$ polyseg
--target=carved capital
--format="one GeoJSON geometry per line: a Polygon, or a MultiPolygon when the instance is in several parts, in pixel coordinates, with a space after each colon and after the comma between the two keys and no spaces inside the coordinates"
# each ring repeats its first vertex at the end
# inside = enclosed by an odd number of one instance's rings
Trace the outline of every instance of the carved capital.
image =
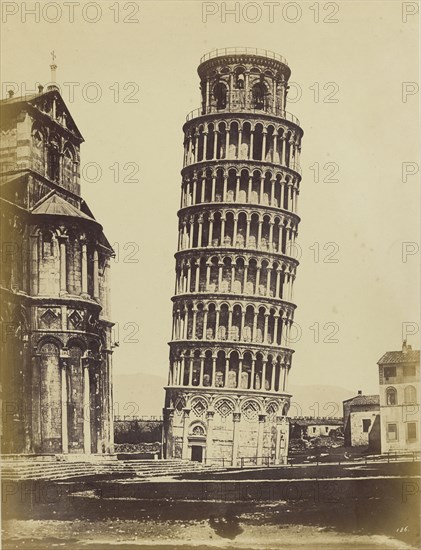
{"type": "Polygon", "coordinates": [[[237,412],[234,412],[233,415],[233,422],[240,422],[241,418],[241,413],[237,412]]]}

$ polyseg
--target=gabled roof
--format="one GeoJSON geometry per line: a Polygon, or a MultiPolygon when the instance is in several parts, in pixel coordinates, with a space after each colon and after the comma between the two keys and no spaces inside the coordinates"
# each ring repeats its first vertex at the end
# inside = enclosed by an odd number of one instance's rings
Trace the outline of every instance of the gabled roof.
{"type": "Polygon", "coordinates": [[[380,402],[379,395],[358,395],[354,397],[346,400],[345,399],[344,403],[349,403],[352,405],[379,405],[380,402]]]}
{"type": "MultiPolygon", "coordinates": [[[[68,123],[66,129],[75,134],[80,141],[84,141],[83,137],[77,126],[58,89],[56,88],[37,94],[33,94],[17,97],[7,98],[0,100],[0,105],[2,108],[11,105],[16,105],[20,103],[27,103],[38,108],[40,103],[47,97],[55,97],[58,105],[60,107],[65,111],[68,123]]],[[[60,126],[64,128],[57,119],[55,122],[60,126]]]]}
{"type": "Polygon", "coordinates": [[[391,364],[396,364],[413,362],[420,363],[420,350],[407,349],[406,351],[394,351],[386,352],[377,363],[378,365],[391,364]]]}
{"type": "Polygon", "coordinates": [[[32,211],[32,214],[37,215],[45,215],[62,216],[80,218],[94,222],[99,225],[97,221],[92,217],[89,216],[62,198],[54,191],[49,193],[35,205],[32,211]]]}
{"type": "Polygon", "coordinates": [[[23,96],[19,96],[15,97],[16,96],[0,99],[0,105],[4,106],[7,105],[14,104],[22,102],[26,102],[36,97],[38,97],[44,94],[27,94],[23,96]]]}
{"type": "Polygon", "coordinates": [[[5,174],[0,175],[0,185],[2,186],[6,186],[10,184],[12,184],[16,182],[22,181],[27,178],[27,173],[17,172],[19,173],[5,174]]]}
{"type": "Polygon", "coordinates": [[[304,418],[300,417],[294,418],[295,417],[290,417],[289,421],[291,425],[292,424],[299,426],[341,426],[343,422],[343,418],[304,418]]]}
{"type": "MultiPolygon", "coordinates": [[[[93,216],[88,215],[71,204],[58,195],[55,190],[52,190],[43,197],[33,208],[31,213],[35,215],[44,215],[80,218],[88,221],[93,222],[101,228],[100,240],[100,244],[114,254],[113,248],[104,234],[102,230],[102,225],[97,222],[93,216]]],[[[85,202],[86,209],[91,213],[91,212],[85,202]]]]}

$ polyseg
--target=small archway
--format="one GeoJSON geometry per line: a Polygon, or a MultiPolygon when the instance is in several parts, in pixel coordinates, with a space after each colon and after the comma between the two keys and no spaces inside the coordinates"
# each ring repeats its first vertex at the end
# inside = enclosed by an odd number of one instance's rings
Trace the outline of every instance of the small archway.
{"type": "Polygon", "coordinates": [[[214,86],[213,90],[213,94],[215,101],[216,109],[218,110],[222,110],[226,108],[227,102],[227,87],[224,83],[220,82],[219,82],[214,86]]]}
{"type": "Polygon", "coordinates": [[[188,440],[188,444],[190,448],[190,460],[198,462],[205,462],[206,442],[206,429],[202,423],[194,423],[190,426],[188,440]]]}

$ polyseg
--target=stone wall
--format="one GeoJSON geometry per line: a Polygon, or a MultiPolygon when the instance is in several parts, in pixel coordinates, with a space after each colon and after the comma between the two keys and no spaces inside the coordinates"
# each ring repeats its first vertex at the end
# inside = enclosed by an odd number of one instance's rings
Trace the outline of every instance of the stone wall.
{"type": "Polygon", "coordinates": [[[378,411],[357,411],[355,412],[351,412],[350,417],[351,441],[351,446],[369,446],[369,434],[372,428],[379,413],[378,411]],[[363,420],[370,420],[370,426],[367,432],[363,432],[363,420]]]}

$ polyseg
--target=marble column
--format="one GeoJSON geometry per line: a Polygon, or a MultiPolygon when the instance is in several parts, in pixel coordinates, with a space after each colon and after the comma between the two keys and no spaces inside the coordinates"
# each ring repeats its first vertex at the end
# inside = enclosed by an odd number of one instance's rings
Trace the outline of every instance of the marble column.
{"type": "Polygon", "coordinates": [[[266,417],[267,416],[263,414],[259,414],[258,417],[258,424],[257,447],[257,465],[261,465],[262,463],[263,449],[264,427],[266,417]]]}
{"type": "Polygon", "coordinates": [[[199,226],[198,231],[198,247],[202,247],[203,246],[202,239],[203,221],[203,220],[201,217],[198,221],[199,226]]]}
{"type": "Polygon", "coordinates": [[[93,297],[97,302],[99,299],[99,258],[98,251],[95,247],[93,255],[93,297]]]}
{"type": "Polygon", "coordinates": [[[39,285],[39,258],[38,254],[39,244],[39,239],[38,235],[31,235],[30,240],[30,292],[32,296],[38,295],[39,285]]]}
{"type": "Polygon", "coordinates": [[[196,307],[193,307],[193,318],[192,331],[192,335],[191,339],[193,340],[196,339],[196,325],[197,311],[196,307]]]}
{"type": "Polygon", "coordinates": [[[276,345],[278,345],[278,337],[277,339],[278,329],[279,316],[280,315],[276,314],[274,316],[274,338],[273,343],[276,345]]]}
{"type": "Polygon", "coordinates": [[[211,247],[213,246],[213,220],[214,222],[213,217],[210,217],[209,220],[209,227],[208,242],[208,246],[211,247]]]}
{"type": "Polygon", "coordinates": [[[208,316],[208,308],[205,307],[204,309],[203,326],[202,339],[206,339],[207,320],[208,316]]]}
{"type": "Polygon", "coordinates": [[[261,245],[262,230],[262,226],[263,222],[264,221],[260,220],[258,222],[258,231],[257,244],[257,248],[260,249],[261,245]]]}
{"type": "Polygon", "coordinates": [[[182,458],[183,460],[187,460],[189,459],[188,452],[188,431],[189,423],[190,409],[185,408],[184,410],[183,408],[183,435],[182,454],[182,458]]]}
{"type": "Polygon", "coordinates": [[[216,364],[217,358],[214,356],[212,356],[212,375],[211,386],[214,387],[215,387],[216,369],[216,364]]]}
{"type": "Polygon", "coordinates": [[[252,391],[255,387],[255,359],[252,359],[251,377],[250,384],[250,389],[252,389],[252,391]]]}
{"type": "Polygon", "coordinates": [[[197,293],[200,292],[200,262],[198,261],[196,262],[195,263],[196,270],[195,275],[195,287],[194,291],[197,293]]]}
{"type": "Polygon", "coordinates": [[[59,240],[60,260],[60,295],[67,293],[67,277],[66,246],[66,238],[60,236],[59,240]]]}
{"type": "Polygon", "coordinates": [[[238,456],[239,436],[239,423],[241,419],[241,417],[240,413],[235,413],[234,411],[233,416],[233,439],[232,462],[232,466],[237,466],[238,462],[238,456]]]}
{"type": "Polygon", "coordinates": [[[90,379],[89,366],[84,364],[83,369],[83,428],[84,450],[84,454],[91,454],[91,414],[90,391],[90,379]]]}
{"type": "Polygon", "coordinates": [[[86,241],[82,241],[82,246],[81,269],[81,289],[83,297],[88,297],[88,268],[87,261],[88,263],[87,256],[87,245],[86,241]]]}
{"type": "Polygon", "coordinates": [[[208,464],[212,461],[213,455],[213,433],[212,435],[213,427],[214,411],[208,410],[207,413],[207,423],[206,446],[206,464],[208,464]]]}
{"type": "Polygon", "coordinates": [[[233,235],[233,242],[232,244],[233,248],[236,248],[237,239],[238,221],[238,217],[236,213],[234,216],[233,235]]]}
{"type": "Polygon", "coordinates": [[[67,373],[67,362],[62,360],[61,365],[61,401],[62,441],[62,453],[67,454],[69,449],[68,432],[68,396],[67,373]]]}

